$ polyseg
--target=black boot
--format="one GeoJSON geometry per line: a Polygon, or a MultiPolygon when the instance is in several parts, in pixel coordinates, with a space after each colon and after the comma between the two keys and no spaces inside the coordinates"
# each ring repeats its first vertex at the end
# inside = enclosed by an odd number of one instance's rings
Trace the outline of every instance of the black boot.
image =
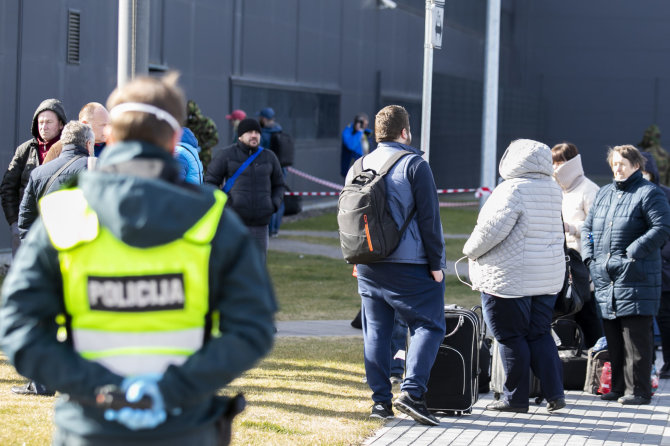
{"type": "Polygon", "coordinates": [[[362,329],[361,313],[360,309],[359,311],[355,318],[352,320],[351,325],[354,328],[358,329],[362,329]]]}

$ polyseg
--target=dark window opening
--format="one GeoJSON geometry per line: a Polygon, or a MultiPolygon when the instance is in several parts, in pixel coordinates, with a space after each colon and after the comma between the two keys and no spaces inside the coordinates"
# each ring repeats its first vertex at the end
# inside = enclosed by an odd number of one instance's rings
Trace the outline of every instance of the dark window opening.
{"type": "Polygon", "coordinates": [[[340,95],[336,94],[272,88],[243,85],[234,85],[232,89],[232,99],[233,109],[243,109],[249,117],[254,117],[259,110],[266,107],[272,107],[275,112],[275,121],[281,125],[285,132],[290,133],[294,138],[309,139],[339,138],[340,95]]]}

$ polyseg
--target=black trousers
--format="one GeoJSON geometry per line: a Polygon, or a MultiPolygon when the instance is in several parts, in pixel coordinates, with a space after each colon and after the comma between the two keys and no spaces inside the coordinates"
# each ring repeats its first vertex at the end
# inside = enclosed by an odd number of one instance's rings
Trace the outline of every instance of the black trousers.
{"type": "Polygon", "coordinates": [[[575,320],[583,330],[586,349],[593,346],[603,334],[601,319],[597,310],[595,298],[592,291],[591,295],[591,299],[585,303],[581,310],[575,314],[575,320]]]}
{"type": "Polygon", "coordinates": [[[662,352],[664,364],[670,364],[670,292],[663,292],[661,296],[660,307],[656,319],[659,329],[661,338],[662,352]]]}
{"type": "Polygon", "coordinates": [[[623,394],[631,394],[645,398],[651,398],[651,368],[653,351],[652,324],[652,316],[626,316],[611,320],[603,319],[603,327],[608,346],[612,371],[611,391],[623,394]]]}

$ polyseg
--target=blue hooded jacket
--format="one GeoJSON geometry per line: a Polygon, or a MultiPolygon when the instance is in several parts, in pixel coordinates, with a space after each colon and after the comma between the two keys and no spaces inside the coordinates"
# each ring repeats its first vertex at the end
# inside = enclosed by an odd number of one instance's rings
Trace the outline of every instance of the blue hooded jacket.
{"type": "Polygon", "coordinates": [[[203,166],[198,154],[201,149],[195,136],[189,128],[184,127],[181,140],[174,149],[174,156],[180,167],[180,175],[183,180],[192,184],[203,184],[203,166]]]}

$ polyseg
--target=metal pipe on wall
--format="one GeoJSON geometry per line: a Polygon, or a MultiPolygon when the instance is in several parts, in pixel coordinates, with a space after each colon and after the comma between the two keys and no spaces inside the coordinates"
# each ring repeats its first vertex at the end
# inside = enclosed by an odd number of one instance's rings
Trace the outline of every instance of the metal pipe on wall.
{"type": "Polygon", "coordinates": [[[149,26],[150,0],[119,0],[118,27],[117,86],[122,86],[137,76],[148,74],[149,45],[149,26]]]}
{"type": "MultiPolygon", "coordinates": [[[[480,187],[487,187],[492,191],[496,184],[497,138],[498,103],[499,81],[499,61],[501,0],[488,0],[487,13],[487,24],[485,54],[484,93],[482,128],[481,163],[480,187]]],[[[480,200],[480,206],[484,203],[488,196],[484,193],[480,200]]]]}

